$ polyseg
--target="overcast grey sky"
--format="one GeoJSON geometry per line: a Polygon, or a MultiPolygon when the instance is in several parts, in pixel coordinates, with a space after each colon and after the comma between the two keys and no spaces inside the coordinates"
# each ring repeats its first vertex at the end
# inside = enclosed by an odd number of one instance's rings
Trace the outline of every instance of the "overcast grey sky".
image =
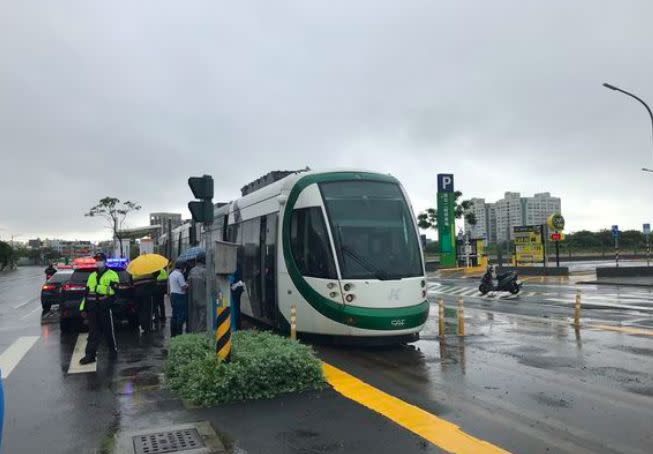
{"type": "Polygon", "coordinates": [[[48,236],[87,239],[106,237],[102,222],[83,217],[84,211],[105,194],[141,202],[144,212],[129,223],[133,226],[146,222],[150,211],[184,211],[191,194],[185,183],[189,175],[212,174],[216,181],[216,201],[237,198],[240,186],[272,169],[352,166],[393,173],[406,185],[416,211],[435,204],[435,173],[452,172],[465,195],[495,200],[508,190],[528,195],[546,190],[560,197],[570,230],[604,228],[617,223],[623,228],[641,228],[641,223],[652,221],[653,175],[639,171],[642,166],[653,167],[651,124],[641,104],[600,86],[604,80],[633,91],[653,103],[653,1],[630,1],[357,1],[157,2],[80,2],[5,1],[0,9],[0,238],[48,236]]]}

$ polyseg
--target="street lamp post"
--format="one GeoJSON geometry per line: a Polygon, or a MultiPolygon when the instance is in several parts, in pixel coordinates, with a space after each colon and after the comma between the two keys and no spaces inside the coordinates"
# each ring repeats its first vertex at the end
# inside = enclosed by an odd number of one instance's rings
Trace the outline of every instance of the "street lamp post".
{"type": "MultiPolygon", "coordinates": [[[[646,102],[637,96],[629,92],[607,83],[603,83],[603,86],[614,91],[617,91],[622,93],[633,98],[641,103],[646,109],[648,113],[651,120],[652,132],[652,141],[653,139],[653,113],[650,108],[646,103],[646,102]]],[[[649,169],[643,168],[642,171],[652,171],[649,169]]]]}

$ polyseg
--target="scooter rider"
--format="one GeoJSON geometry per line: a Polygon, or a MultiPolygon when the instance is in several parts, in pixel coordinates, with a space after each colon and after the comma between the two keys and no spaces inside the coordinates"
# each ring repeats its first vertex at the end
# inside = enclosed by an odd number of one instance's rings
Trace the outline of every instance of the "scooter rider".
{"type": "Polygon", "coordinates": [[[54,265],[50,262],[45,270],[46,280],[47,280],[54,275],[57,271],[57,269],[53,266],[54,265]]]}
{"type": "Polygon", "coordinates": [[[89,331],[85,355],[80,361],[82,365],[91,363],[96,361],[96,354],[102,335],[108,346],[110,359],[116,359],[117,353],[111,307],[119,281],[118,273],[106,267],[106,255],[98,252],[95,256],[97,270],[88,277],[86,290],[86,294],[80,306],[80,311],[85,312],[88,320],[89,331]]]}

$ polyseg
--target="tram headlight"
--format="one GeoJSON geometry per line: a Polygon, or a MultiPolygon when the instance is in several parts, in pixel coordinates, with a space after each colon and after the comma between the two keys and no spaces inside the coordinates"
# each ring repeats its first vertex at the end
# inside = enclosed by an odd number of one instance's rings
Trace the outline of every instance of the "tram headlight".
{"type": "Polygon", "coordinates": [[[349,283],[345,283],[347,284],[344,284],[343,288],[345,291],[349,291],[353,288],[353,284],[349,283]]]}
{"type": "Polygon", "coordinates": [[[427,293],[426,290],[422,290],[422,298],[426,298],[427,293]]]}
{"type": "Polygon", "coordinates": [[[421,286],[423,289],[426,285],[426,282],[427,281],[423,280],[421,282],[421,286]]]}
{"type": "Polygon", "coordinates": [[[330,292],[329,296],[332,298],[334,298],[339,294],[336,292],[330,292]]]}
{"type": "Polygon", "coordinates": [[[356,297],[352,294],[348,294],[345,296],[345,300],[349,303],[351,303],[355,298],[356,297]]]}

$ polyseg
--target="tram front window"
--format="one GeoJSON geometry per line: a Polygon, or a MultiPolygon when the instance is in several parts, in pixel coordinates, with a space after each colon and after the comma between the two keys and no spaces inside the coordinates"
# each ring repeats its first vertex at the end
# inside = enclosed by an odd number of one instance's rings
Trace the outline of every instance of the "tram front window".
{"type": "Polygon", "coordinates": [[[291,219],[291,248],[295,262],[301,274],[306,276],[329,279],[337,278],[336,270],[332,255],[327,231],[320,207],[313,207],[294,210],[291,219]]]}
{"type": "Polygon", "coordinates": [[[395,279],[422,275],[422,264],[417,235],[411,213],[399,185],[392,183],[365,181],[321,183],[320,186],[327,209],[340,265],[342,277],[346,279],[395,279]]]}

